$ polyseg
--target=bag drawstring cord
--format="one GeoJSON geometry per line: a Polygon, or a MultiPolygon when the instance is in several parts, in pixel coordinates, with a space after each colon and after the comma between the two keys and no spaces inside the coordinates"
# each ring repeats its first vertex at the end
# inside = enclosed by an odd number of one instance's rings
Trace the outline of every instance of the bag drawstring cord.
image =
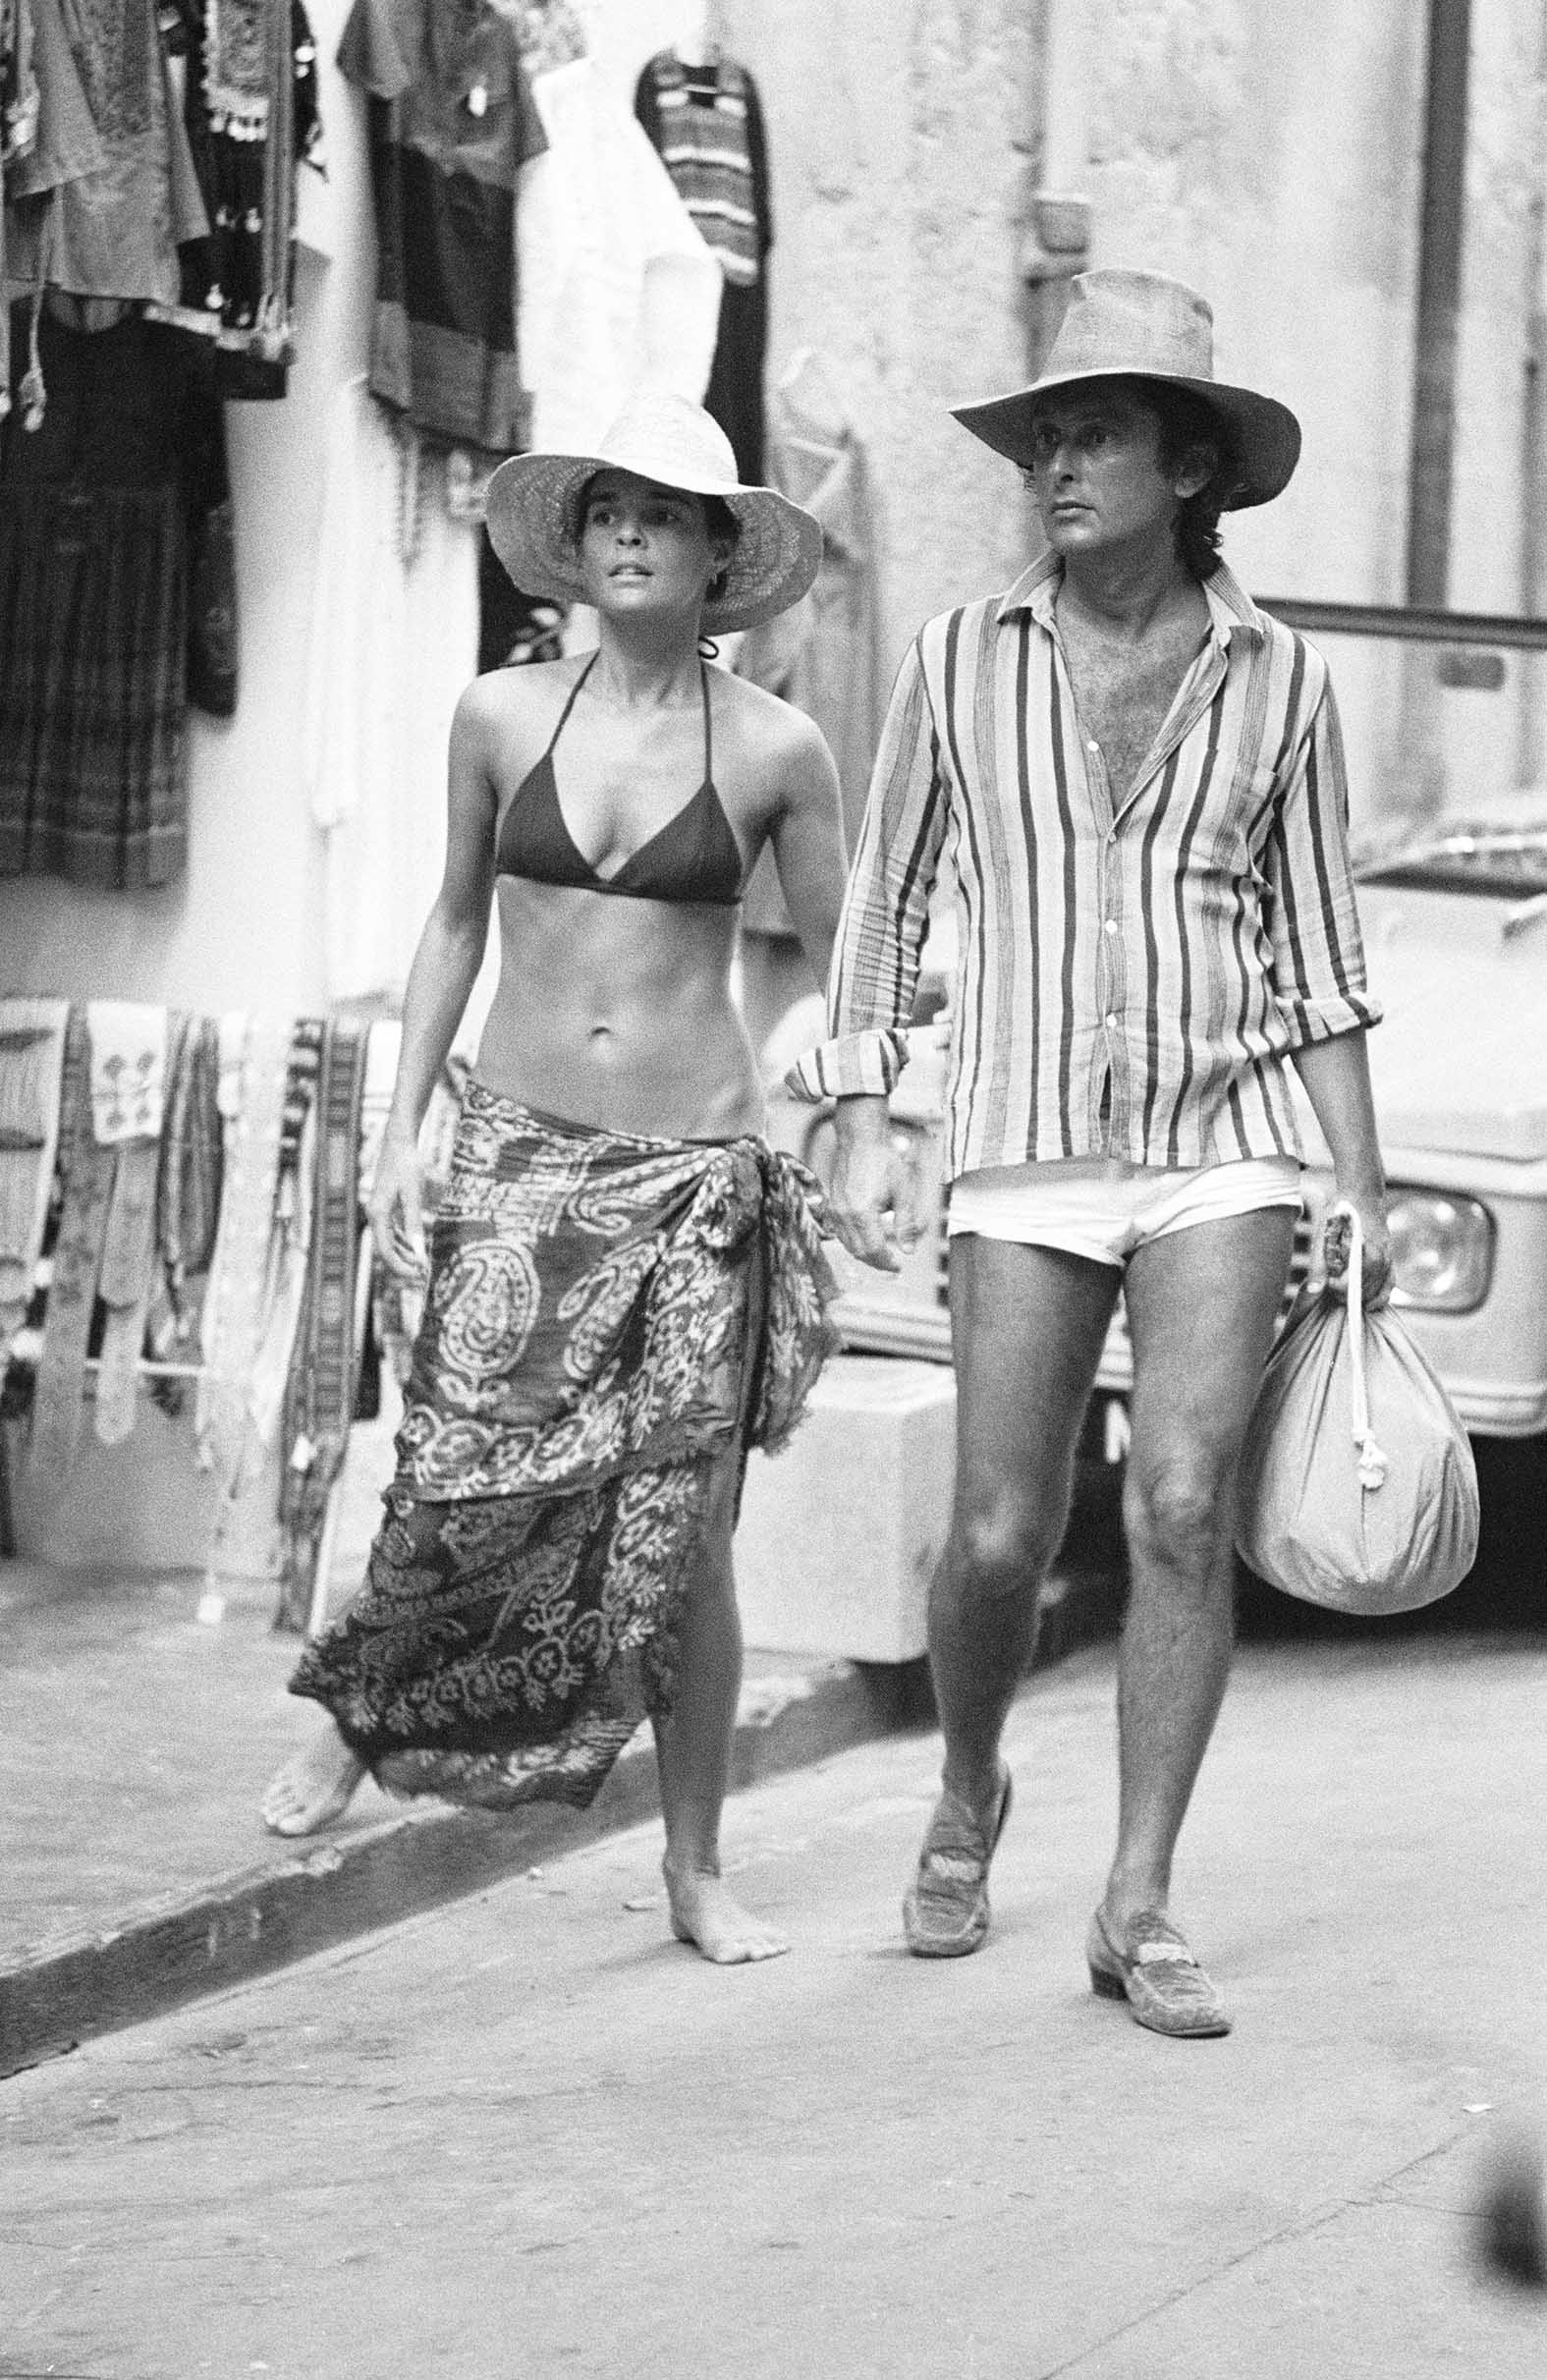
{"type": "Polygon", "coordinates": [[[1339,1201],[1333,1212],[1349,1217],[1351,1229],[1347,1286],[1347,1298],[1354,1439],[1358,1451],[1357,1473],[1362,1490],[1374,1491],[1384,1483],[1388,1462],[1375,1437],[1370,1423],[1365,1363],[1365,1321],[1363,1288],[1363,1233],[1359,1216],[1350,1200],[1339,1201]]]}

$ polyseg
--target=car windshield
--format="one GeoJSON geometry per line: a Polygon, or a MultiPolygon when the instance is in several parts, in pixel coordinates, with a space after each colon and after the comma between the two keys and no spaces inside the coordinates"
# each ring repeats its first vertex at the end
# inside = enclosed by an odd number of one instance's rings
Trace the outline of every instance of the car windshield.
{"type": "Polygon", "coordinates": [[[1449,822],[1440,830],[1432,831],[1365,861],[1358,870],[1361,882],[1525,898],[1547,891],[1547,817],[1525,822],[1449,822]]]}

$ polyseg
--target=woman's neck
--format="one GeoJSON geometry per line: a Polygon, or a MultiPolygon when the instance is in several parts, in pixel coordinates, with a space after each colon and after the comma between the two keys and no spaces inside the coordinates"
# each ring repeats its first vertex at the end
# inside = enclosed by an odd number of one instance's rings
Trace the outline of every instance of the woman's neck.
{"type": "Polygon", "coordinates": [[[620,631],[616,623],[602,622],[597,656],[590,674],[589,689],[620,709],[668,708],[699,697],[701,666],[695,628],[685,641],[680,632],[646,637],[620,631]]]}

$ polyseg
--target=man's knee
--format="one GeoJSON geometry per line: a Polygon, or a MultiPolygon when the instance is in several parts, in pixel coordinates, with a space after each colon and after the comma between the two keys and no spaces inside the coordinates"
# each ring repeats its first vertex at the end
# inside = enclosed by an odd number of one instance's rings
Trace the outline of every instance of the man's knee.
{"type": "Polygon", "coordinates": [[[945,1571],[956,1590],[973,1600],[999,1600],[1038,1587],[1058,1548],[1062,1532],[1062,1517],[1037,1504],[1016,1498],[1001,1498],[988,1505],[960,1507],[954,1517],[945,1571]]]}
{"type": "Polygon", "coordinates": [[[1203,1583],[1211,1573],[1221,1540],[1231,1530],[1233,1515],[1233,1479],[1230,1470],[1204,1458],[1178,1456],[1147,1466],[1135,1466],[1131,1459],[1124,1499],[1125,1524],[1134,1554],[1158,1559],[1203,1583]]]}

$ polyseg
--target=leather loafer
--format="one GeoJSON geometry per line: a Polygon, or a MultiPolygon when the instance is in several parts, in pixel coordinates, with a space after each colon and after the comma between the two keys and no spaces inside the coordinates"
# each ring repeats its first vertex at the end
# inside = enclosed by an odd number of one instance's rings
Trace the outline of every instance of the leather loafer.
{"type": "Polygon", "coordinates": [[[969,1955],[979,1947],[989,1929],[988,1869],[1010,1812],[1014,1786],[1010,1770],[1003,1768],[1000,1795],[988,1823],[949,1790],[942,1792],[924,1840],[915,1877],[902,1907],[908,1951],[919,1958],[952,1958],[969,1955]]]}
{"type": "Polygon", "coordinates": [[[1099,1996],[1127,2000],[1134,2020],[1146,2028],[1174,2037],[1216,2037],[1229,2033],[1232,2021],[1211,1979],[1197,1963],[1181,1932],[1161,1912],[1145,1910],[1128,1922],[1120,1943],[1111,1933],[1099,1909],[1091,1920],[1085,1948],[1092,1990],[1099,1996]]]}

